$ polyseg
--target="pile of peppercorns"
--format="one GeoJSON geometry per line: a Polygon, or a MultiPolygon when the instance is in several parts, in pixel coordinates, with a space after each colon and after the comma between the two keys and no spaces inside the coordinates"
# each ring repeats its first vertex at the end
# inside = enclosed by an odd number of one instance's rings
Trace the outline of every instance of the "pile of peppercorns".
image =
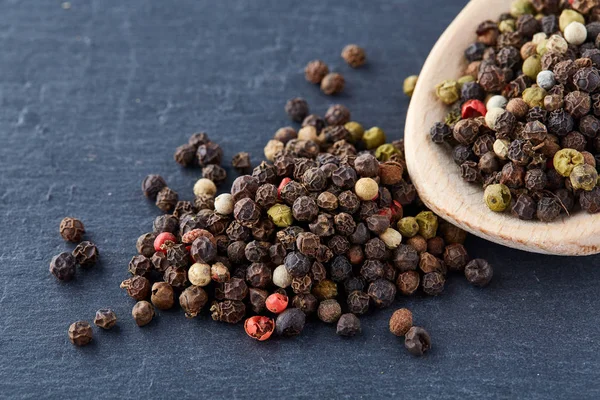
{"type": "MultiPolygon", "coordinates": [[[[486,286],[492,277],[492,267],[482,259],[470,260],[464,245],[466,232],[442,220],[422,205],[406,171],[402,140],[386,144],[385,132],[376,126],[365,131],[359,123],[351,121],[350,111],[343,105],[331,105],[324,118],[310,113],[307,102],[297,98],[289,101],[285,109],[292,121],[303,121],[298,132],[292,127],[279,128],[264,150],[266,159],[253,169],[251,174],[236,177],[230,192],[216,196],[216,187],[206,174],[194,186],[195,202],[171,201],[167,213],[156,218],[153,231],[140,236],[137,242],[138,253],[128,265],[132,276],[120,284],[136,302],[132,316],[141,327],[152,320],[155,308],[170,309],[178,301],[187,318],[194,318],[207,308],[214,320],[237,324],[245,319],[244,328],[249,336],[258,340],[267,340],[274,332],[283,337],[298,335],[303,329],[307,318],[315,317],[326,323],[336,324],[338,335],[352,336],[360,332],[360,317],[373,309],[390,307],[398,293],[408,296],[420,290],[431,296],[442,294],[448,273],[461,272],[473,285],[486,286]]],[[[394,334],[405,337],[406,347],[414,354],[423,354],[430,346],[430,337],[424,329],[412,326],[412,313],[409,322],[406,311],[394,313],[389,328],[394,334]]],[[[168,186],[160,176],[148,175],[141,187],[148,198],[155,199],[168,186]]],[[[221,157],[202,158],[197,149],[198,163],[205,168],[220,162],[221,157]]],[[[203,143],[212,143],[204,133],[203,143]]]]}
{"type": "Polygon", "coordinates": [[[435,87],[440,100],[453,108],[443,122],[435,123],[430,132],[433,143],[449,143],[453,148],[453,160],[459,165],[462,178],[466,181],[482,185],[484,189],[484,201],[491,211],[500,212],[508,210],[519,219],[549,222],[580,209],[590,213],[600,213],[600,192],[598,173],[600,152],[600,6],[597,0],[517,0],[512,3],[510,13],[501,15],[498,21],[484,21],[477,27],[477,41],[465,49],[465,57],[469,63],[462,77],[457,80],[446,80],[435,87]]]}

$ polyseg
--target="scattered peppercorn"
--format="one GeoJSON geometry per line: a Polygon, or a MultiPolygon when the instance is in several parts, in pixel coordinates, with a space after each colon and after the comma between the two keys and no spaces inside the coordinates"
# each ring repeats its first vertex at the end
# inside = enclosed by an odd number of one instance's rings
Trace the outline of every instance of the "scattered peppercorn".
{"type": "Polygon", "coordinates": [[[106,330],[111,329],[116,325],[117,319],[115,312],[110,309],[99,309],[95,315],[94,324],[99,327],[106,330]]]}
{"type": "Polygon", "coordinates": [[[430,336],[426,330],[420,327],[412,326],[405,335],[405,346],[408,351],[413,355],[417,356],[421,356],[425,353],[430,350],[431,346],[431,340],[430,336]]]}
{"type": "Polygon", "coordinates": [[[397,336],[404,336],[409,330],[413,324],[413,317],[411,311],[405,308],[402,308],[395,311],[392,315],[389,322],[389,328],[392,333],[397,336]]]}
{"type": "Polygon", "coordinates": [[[321,90],[327,95],[334,95],[338,94],[343,91],[345,84],[345,80],[343,76],[339,73],[329,73],[324,76],[321,82],[321,90]]]}
{"type": "Polygon", "coordinates": [[[85,233],[85,229],[83,223],[79,220],[75,218],[71,217],[65,217],[60,224],[60,234],[64,240],[71,242],[76,243],[80,242],[82,238],[85,233]]]}
{"type": "Polygon", "coordinates": [[[87,345],[91,342],[93,338],[93,334],[92,329],[89,323],[85,321],[77,321],[70,325],[68,331],[68,335],[71,342],[72,343],[77,346],[83,346],[87,345]]]}
{"type": "Polygon", "coordinates": [[[52,258],[49,269],[52,274],[58,279],[62,281],[70,281],[75,275],[77,262],[75,257],[70,253],[64,252],[59,254],[52,258]]]}
{"type": "Polygon", "coordinates": [[[136,323],[140,327],[145,326],[151,322],[154,316],[154,307],[147,301],[143,300],[137,302],[134,306],[132,310],[132,315],[136,323]]]}

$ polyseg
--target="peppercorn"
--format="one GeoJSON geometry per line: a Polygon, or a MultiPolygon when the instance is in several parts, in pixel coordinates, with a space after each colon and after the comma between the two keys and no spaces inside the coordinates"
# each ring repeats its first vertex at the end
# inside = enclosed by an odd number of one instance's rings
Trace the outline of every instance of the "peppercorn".
{"type": "Polygon", "coordinates": [[[552,197],[543,197],[538,201],[537,206],[536,217],[543,222],[549,222],[553,221],[558,218],[562,209],[560,205],[558,200],[552,197]]]}
{"type": "Polygon", "coordinates": [[[441,101],[447,105],[450,105],[454,103],[459,100],[461,91],[460,86],[457,81],[451,80],[446,80],[435,86],[437,96],[441,101]]]}
{"type": "Polygon", "coordinates": [[[395,298],[396,292],[396,288],[394,284],[385,279],[377,279],[369,284],[368,290],[367,292],[374,304],[379,308],[383,308],[388,307],[392,303],[395,298]]]}
{"type": "Polygon", "coordinates": [[[62,281],[70,281],[75,275],[77,262],[75,257],[71,253],[63,252],[53,257],[50,263],[49,271],[58,279],[62,281]]]}
{"type": "Polygon", "coordinates": [[[333,95],[338,94],[343,91],[345,84],[345,80],[343,76],[339,73],[329,73],[324,76],[321,82],[321,90],[327,95],[333,95]]]}
{"type": "Polygon", "coordinates": [[[409,270],[398,275],[396,282],[396,286],[399,292],[404,295],[412,295],[418,288],[420,284],[420,276],[418,272],[413,270],[409,270]]]}
{"type": "Polygon", "coordinates": [[[420,327],[412,326],[405,335],[405,347],[412,355],[417,356],[421,356],[425,353],[430,350],[431,346],[431,339],[429,335],[426,330],[420,327]]]}
{"type": "Polygon", "coordinates": [[[429,211],[423,211],[417,214],[415,218],[419,226],[419,233],[424,239],[429,239],[435,236],[437,231],[438,225],[438,217],[433,213],[429,211]]]}
{"type": "Polygon", "coordinates": [[[436,296],[443,292],[445,283],[445,279],[442,273],[435,271],[424,274],[422,280],[422,288],[425,293],[429,295],[436,296]]]}
{"type": "Polygon", "coordinates": [[[395,311],[392,315],[389,321],[389,326],[390,332],[397,336],[404,336],[409,330],[412,326],[413,322],[413,317],[411,311],[405,308],[402,308],[395,311]]]}
{"type": "Polygon", "coordinates": [[[79,346],[84,346],[90,343],[93,338],[93,334],[92,329],[89,323],[85,321],[77,321],[70,325],[68,332],[69,339],[74,345],[79,346]]]}
{"type": "Polygon", "coordinates": [[[418,75],[411,75],[404,79],[403,84],[403,93],[409,97],[412,97],[413,94],[418,80],[418,75]]]}
{"type": "Polygon", "coordinates": [[[214,302],[210,309],[212,319],[218,321],[225,322],[233,324],[237,323],[242,320],[245,314],[246,310],[244,303],[240,301],[230,300],[226,300],[222,302],[214,302]]]}
{"type": "Polygon", "coordinates": [[[341,316],[341,306],[337,301],[333,299],[328,299],[330,300],[325,300],[320,303],[318,307],[317,314],[319,319],[324,322],[329,323],[334,323],[338,321],[341,316]]]}
{"type": "Polygon", "coordinates": [[[132,310],[132,315],[136,323],[140,327],[145,326],[151,322],[154,316],[154,307],[148,301],[143,300],[137,302],[134,306],[132,310]]]}
{"type": "Polygon", "coordinates": [[[59,230],[61,235],[64,240],[76,243],[80,242],[82,238],[85,233],[85,229],[83,223],[79,220],[75,218],[71,217],[66,217],[61,220],[59,230]]]}
{"type": "Polygon", "coordinates": [[[169,283],[163,282],[157,282],[153,284],[151,291],[151,301],[153,305],[157,308],[162,310],[166,310],[172,308],[174,304],[174,292],[173,288],[169,283]]]}
{"type": "Polygon", "coordinates": [[[402,240],[402,235],[397,231],[391,228],[387,228],[384,232],[380,234],[380,238],[385,244],[388,249],[393,249],[397,248],[400,244],[402,240]]]}
{"type": "Polygon", "coordinates": [[[174,156],[175,161],[183,167],[187,167],[195,163],[196,159],[196,155],[197,147],[191,144],[184,144],[178,147],[177,146],[174,156]]]}
{"type": "Polygon", "coordinates": [[[220,165],[222,160],[223,152],[221,147],[217,144],[209,141],[207,143],[199,145],[197,149],[196,155],[198,162],[201,167],[204,167],[210,164],[215,164],[220,165]]]}
{"type": "Polygon", "coordinates": [[[307,64],[304,71],[306,80],[312,83],[316,84],[320,84],[324,77],[329,73],[329,69],[326,63],[320,60],[313,60],[307,64]]]}
{"type": "Polygon", "coordinates": [[[472,259],[465,267],[465,276],[470,283],[475,286],[483,287],[488,285],[492,278],[493,274],[493,270],[490,264],[486,260],[482,259],[472,259]]]}
{"type": "Polygon", "coordinates": [[[502,184],[494,184],[486,187],[484,194],[484,200],[489,209],[493,211],[499,212],[503,212],[510,206],[511,202],[511,194],[509,189],[506,185],[502,184]]]}
{"type": "Polygon", "coordinates": [[[441,261],[437,258],[428,252],[424,252],[419,255],[420,258],[419,263],[419,268],[423,273],[427,274],[431,272],[436,272],[445,273],[445,265],[443,268],[441,261]]]}
{"type": "Polygon", "coordinates": [[[271,318],[266,317],[262,316],[254,316],[247,319],[244,324],[244,329],[248,336],[260,341],[264,341],[270,338],[275,328],[275,321],[271,318]]]}
{"type": "Polygon", "coordinates": [[[117,319],[116,314],[110,309],[99,309],[95,315],[94,324],[99,327],[106,330],[112,329],[116,325],[117,319]]]}
{"type": "Polygon", "coordinates": [[[553,163],[554,167],[559,174],[565,177],[569,177],[572,171],[575,166],[584,164],[584,160],[583,155],[579,152],[575,150],[566,148],[568,149],[560,149],[555,155],[553,159],[553,163]]]}
{"type": "Polygon", "coordinates": [[[145,196],[151,200],[155,200],[157,195],[163,188],[167,186],[166,181],[159,175],[152,175],[152,174],[145,177],[142,183],[142,190],[145,196]]]}
{"type": "Polygon", "coordinates": [[[331,280],[327,279],[321,279],[317,284],[313,286],[312,293],[317,299],[321,301],[337,297],[338,292],[337,289],[337,284],[331,280]]]}
{"type": "Polygon", "coordinates": [[[217,262],[211,266],[211,279],[216,282],[218,283],[222,283],[228,281],[230,278],[230,273],[229,269],[226,265],[221,262],[217,262]]]}
{"type": "MultiPolygon", "coordinates": [[[[225,181],[227,177],[227,173],[225,169],[218,165],[214,164],[210,164],[202,168],[202,177],[211,181],[218,185],[225,181]]],[[[214,195],[216,192],[213,193],[212,190],[209,192],[205,192],[205,194],[210,194],[214,195]]]]}
{"type": "Polygon", "coordinates": [[[203,287],[209,284],[211,280],[211,266],[205,263],[198,263],[198,262],[191,265],[188,271],[188,278],[191,284],[197,286],[203,287]]]}
{"type": "MultiPolygon", "coordinates": [[[[234,155],[232,159],[231,164],[236,171],[241,174],[247,173],[251,168],[250,155],[246,152],[239,152],[234,155]]],[[[275,139],[281,139],[278,137],[283,134],[278,135],[276,132],[275,139]]],[[[288,128],[292,129],[293,132],[293,128],[288,128]]],[[[281,128],[284,129],[286,128],[281,128]]],[[[295,135],[295,130],[294,133],[295,135]]]]}
{"type": "Polygon", "coordinates": [[[584,191],[580,194],[579,199],[579,203],[582,209],[589,213],[593,213],[592,214],[600,212],[600,187],[597,186],[590,191],[584,191]]]}
{"type": "Polygon", "coordinates": [[[171,189],[166,186],[158,192],[156,199],[156,205],[160,210],[164,212],[168,212],[172,210],[175,206],[178,200],[178,194],[171,189]]]}
{"type": "Polygon", "coordinates": [[[136,248],[139,254],[143,255],[147,257],[151,257],[155,252],[154,246],[154,242],[158,234],[155,232],[149,232],[151,233],[146,233],[142,235],[137,239],[136,244],[136,248]]]}
{"type": "Polygon", "coordinates": [[[361,332],[361,328],[360,321],[353,313],[347,313],[341,315],[337,323],[336,333],[341,336],[350,337],[355,336],[356,334],[361,332]]]}
{"type": "Polygon", "coordinates": [[[381,128],[377,127],[373,127],[364,132],[363,139],[365,146],[369,149],[374,149],[380,146],[386,142],[386,137],[385,133],[381,128]]]}
{"type": "Polygon", "coordinates": [[[306,316],[300,309],[296,308],[290,308],[279,314],[275,322],[276,331],[279,336],[286,337],[290,337],[299,335],[304,328],[306,316]]]}
{"type": "Polygon", "coordinates": [[[309,107],[307,101],[302,98],[296,97],[298,98],[293,98],[288,101],[285,106],[285,111],[289,118],[293,121],[298,122],[302,122],[309,113],[309,107]]]}

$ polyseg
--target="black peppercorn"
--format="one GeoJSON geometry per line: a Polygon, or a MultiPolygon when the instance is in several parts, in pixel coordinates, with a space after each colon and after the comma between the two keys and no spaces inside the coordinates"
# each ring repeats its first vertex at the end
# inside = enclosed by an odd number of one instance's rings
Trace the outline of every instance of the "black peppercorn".
{"type": "Polygon", "coordinates": [[[396,282],[397,287],[399,292],[404,295],[411,295],[416,292],[420,284],[420,276],[418,272],[414,270],[409,270],[398,275],[396,282]]]}
{"type": "Polygon", "coordinates": [[[272,282],[272,272],[268,264],[259,262],[253,262],[247,269],[245,278],[252,287],[261,288],[265,288],[269,286],[272,282]]]}
{"type": "Polygon", "coordinates": [[[200,312],[208,300],[208,296],[204,289],[198,286],[189,286],[180,294],[179,299],[179,303],[187,318],[195,318],[200,312]]]}
{"type": "Polygon", "coordinates": [[[165,187],[159,191],[156,198],[156,206],[164,212],[168,212],[172,210],[175,206],[178,200],[178,193],[167,187],[165,187]]]}
{"type": "Polygon", "coordinates": [[[430,350],[431,346],[431,339],[429,335],[426,330],[420,327],[413,326],[408,331],[405,336],[405,346],[408,351],[413,355],[417,356],[421,356],[425,353],[430,350]]]}
{"type": "Polygon", "coordinates": [[[309,113],[309,107],[307,101],[301,98],[292,98],[286,103],[285,107],[285,111],[288,116],[292,121],[299,122],[303,121],[309,113]]]}
{"type": "Polygon", "coordinates": [[[537,204],[537,208],[536,215],[537,219],[543,222],[549,222],[553,221],[558,218],[562,210],[561,206],[556,198],[552,197],[542,197],[537,204]]]}
{"type": "Polygon", "coordinates": [[[198,162],[202,168],[210,164],[215,164],[220,165],[222,160],[223,152],[221,147],[217,144],[212,142],[208,142],[199,146],[196,154],[198,162]]]}
{"type": "Polygon", "coordinates": [[[486,260],[480,259],[474,259],[468,263],[465,268],[465,276],[470,283],[476,286],[483,287],[488,285],[492,278],[493,274],[493,270],[490,264],[486,260]]]}
{"type": "Polygon", "coordinates": [[[283,337],[289,337],[296,336],[300,334],[304,327],[306,317],[304,312],[297,308],[289,308],[280,314],[279,314],[276,320],[276,330],[277,334],[283,337]]]}
{"type": "Polygon", "coordinates": [[[520,219],[525,220],[529,220],[533,219],[537,209],[536,203],[530,195],[522,194],[517,197],[516,201],[512,204],[511,209],[512,214],[520,219]]]}
{"type": "Polygon", "coordinates": [[[394,301],[396,293],[396,288],[394,284],[390,282],[385,279],[378,279],[369,284],[368,290],[368,294],[375,305],[379,308],[384,308],[389,306],[394,301]]]}
{"type": "Polygon", "coordinates": [[[352,313],[348,313],[346,314],[342,314],[339,319],[337,324],[336,333],[341,336],[351,337],[357,335],[355,334],[360,333],[361,329],[360,320],[352,313]]]}
{"type": "Polygon", "coordinates": [[[310,293],[300,293],[293,297],[292,302],[293,307],[299,309],[306,315],[310,315],[315,313],[317,309],[318,305],[318,301],[315,296],[310,293]]]}
{"type": "Polygon", "coordinates": [[[232,166],[238,173],[243,174],[248,173],[251,168],[250,155],[246,152],[239,152],[234,155],[231,162],[232,166]]]}
{"type": "Polygon", "coordinates": [[[165,271],[163,276],[163,280],[171,285],[174,289],[183,289],[188,284],[187,273],[186,269],[170,265],[165,271]]]}
{"type": "Polygon", "coordinates": [[[183,167],[187,167],[194,164],[196,160],[196,154],[197,146],[190,144],[184,144],[178,147],[177,146],[174,156],[175,161],[183,167]]]}
{"type": "Polygon", "coordinates": [[[126,290],[129,296],[138,301],[146,299],[150,294],[151,285],[149,280],[142,276],[136,275],[131,278],[127,279],[121,283],[120,287],[126,290]]]}
{"type": "Polygon", "coordinates": [[[333,171],[331,179],[335,185],[343,189],[348,189],[353,188],[357,180],[357,175],[355,170],[351,167],[346,165],[342,165],[333,171]]]}
{"type": "Polygon", "coordinates": [[[339,208],[341,212],[345,212],[349,214],[354,214],[360,207],[361,203],[357,196],[352,191],[346,190],[348,191],[341,192],[338,196],[338,200],[339,208]]]}
{"type": "Polygon", "coordinates": [[[69,252],[64,252],[59,254],[52,258],[50,265],[49,270],[56,278],[63,281],[67,281],[71,280],[75,276],[77,259],[69,252]]]}
{"type": "Polygon", "coordinates": [[[166,181],[159,175],[154,175],[150,174],[144,179],[142,183],[142,190],[145,196],[151,200],[155,200],[157,195],[163,188],[167,186],[166,181]]]}
{"type": "Polygon", "coordinates": [[[443,292],[445,283],[445,279],[442,273],[435,271],[424,274],[422,280],[422,288],[425,293],[429,295],[436,296],[443,292]]]}
{"type": "Polygon", "coordinates": [[[286,256],[284,260],[284,264],[289,274],[293,277],[301,277],[305,275],[310,271],[311,265],[309,258],[297,251],[292,251],[286,256]]]}
{"type": "Polygon", "coordinates": [[[319,209],[316,202],[313,198],[306,196],[299,196],[294,202],[292,208],[293,217],[298,221],[306,222],[310,222],[314,220],[317,216],[319,212],[319,209]]]}
{"type": "Polygon", "coordinates": [[[208,179],[212,181],[218,185],[225,181],[227,177],[227,173],[225,169],[220,166],[216,164],[210,164],[202,168],[202,177],[208,179]]]}

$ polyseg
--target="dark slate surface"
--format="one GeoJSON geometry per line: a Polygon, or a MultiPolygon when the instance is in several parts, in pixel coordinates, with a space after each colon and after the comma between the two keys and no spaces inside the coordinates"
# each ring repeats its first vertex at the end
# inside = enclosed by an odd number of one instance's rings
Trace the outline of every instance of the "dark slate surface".
{"type": "Polygon", "coordinates": [[[475,289],[455,277],[441,297],[401,299],[396,303],[413,309],[417,323],[431,331],[434,348],[428,356],[417,360],[406,353],[401,340],[386,332],[390,309],[363,319],[363,335],[347,341],[336,337],[333,327],[314,323],[296,340],[257,343],[247,338],[239,327],[214,323],[207,317],[187,321],[180,311],[162,312],[152,325],[139,330],[129,316],[132,302],[119,288],[138,235],[149,230],[158,210],[143,199],[138,184],[147,173],[160,173],[186,198],[192,198],[191,187],[200,172],[182,170],[172,161],[172,151],[194,131],[206,130],[225,147],[226,159],[242,149],[251,152],[255,162],[260,159],[264,143],[278,127],[288,123],[282,109],[286,99],[300,94],[309,100],[315,112],[323,113],[333,100],[350,106],[354,118],[368,126],[378,124],[393,138],[400,138],[408,101],[401,92],[402,78],[418,71],[437,36],[465,4],[466,0],[305,1],[160,1],[74,0],[70,10],[63,9],[59,0],[0,1],[0,208],[1,212],[0,355],[0,398],[144,398],[149,397],[284,398],[599,398],[600,354],[598,312],[599,257],[561,258],[522,253],[472,238],[468,240],[472,255],[487,257],[497,269],[495,279],[487,290],[475,289]],[[57,224],[67,214],[83,219],[91,239],[99,245],[103,261],[96,268],[78,273],[76,281],[60,284],[47,271],[51,256],[73,247],[60,239],[57,224]],[[97,333],[93,346],[75,349],[67,340],[67,326],[77,319],[92,319],[96,308],[112,306],[121,318],[118,330],[97,333]],[[338,99],[327,98],[303,80],[302,67],[312,58],[321,58],[347,76],[347,91],[338,99]],[[368,49],[369,66],[353,72],[338,58],[341,47],[355,41],[368,49]]]}

